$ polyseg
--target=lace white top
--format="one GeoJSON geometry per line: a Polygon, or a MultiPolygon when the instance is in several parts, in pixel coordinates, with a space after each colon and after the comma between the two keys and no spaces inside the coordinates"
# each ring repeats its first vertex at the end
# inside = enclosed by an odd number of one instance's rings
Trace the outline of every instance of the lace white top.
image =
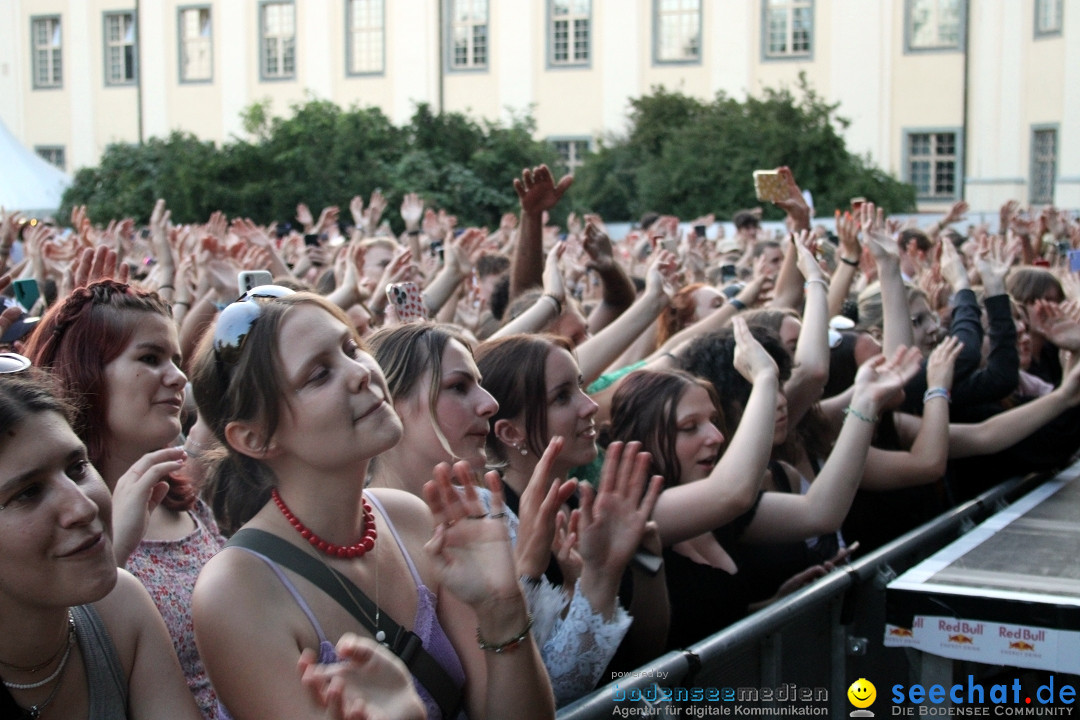
{"type": "MultiPolygon", "coordinates": [[[[632,618],[619,604],[610,620],[605,620],[592,606],[576,584],[572,596],[542,576],[538,583],[522,583],[525,598],[534,617],[532,632],[551,680],[557,706],[561,707],[585,695],[594,689],[629,628],[632,618]]],[[[507,508],[506,521],[512,545],[516,546],[519,518],[507,508]]],[[[491,495],[486,489],[478,489],[487,510],[491,510],[491,495]]]]}

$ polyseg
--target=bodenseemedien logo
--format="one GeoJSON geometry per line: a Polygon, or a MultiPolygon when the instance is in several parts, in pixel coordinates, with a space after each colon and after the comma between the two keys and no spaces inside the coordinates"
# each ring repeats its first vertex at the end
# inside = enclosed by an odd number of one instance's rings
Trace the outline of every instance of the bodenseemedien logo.
{"type": "Polygon", "coordinates": [[[847,694],[849,701],[856,709],[849,713],[849,717],[875,717],[874,713],[868,709],[874,702],[876,698],[876,688],[871,682],[864,678],[860,678],[849,686],[847,694]]]}

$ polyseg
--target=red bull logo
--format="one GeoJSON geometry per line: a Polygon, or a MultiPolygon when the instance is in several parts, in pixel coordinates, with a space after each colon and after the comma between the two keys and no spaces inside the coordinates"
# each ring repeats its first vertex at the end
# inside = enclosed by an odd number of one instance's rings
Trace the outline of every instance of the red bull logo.
{"type": "Polygon", "coordinates": [[[1033,652],[1035,650],[1035,646],[1027,642],[1022,641],[1009,642],[1009,648],[1014,650],[1023,651],[1033,652]]]}
{"type": "Polygon", "coordinates": [[[948,640],[950,643],[965,644],[973,644],[973,638],[966,635],[960,634],[949,635],[948,640]]]}
{"type": "Polygon", "coordinates": [[[888,634],[892,636],[899,637],[913,637],[913,632],[909,629],[901,627],[894,627],[889,629],[888,634]]]}

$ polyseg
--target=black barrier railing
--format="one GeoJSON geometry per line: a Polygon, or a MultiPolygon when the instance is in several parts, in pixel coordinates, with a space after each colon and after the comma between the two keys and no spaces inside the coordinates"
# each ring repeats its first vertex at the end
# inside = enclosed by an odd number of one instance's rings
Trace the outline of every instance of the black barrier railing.
{"type": "Polygon", "coordinates": [[[917,654],[906,649],[884,647],[885,585],[897,575],[935,552],[978,523],[1048,479],[1044,474],[1006,481],[837,571],[680,652],[670,652],[631,673],[627,673],[558,712],[558,720],[587,720],[616,717],[706,717],[694,708],[720,707],[726,698],[748,702],[762,710],[756,716],[769,718],[767,697],[777,700],[824,696],[835,701],[807,705],[821,709],[820,717],[848,718],[847,688],[856,678],[915,678],[919,672],[917,654]]]}

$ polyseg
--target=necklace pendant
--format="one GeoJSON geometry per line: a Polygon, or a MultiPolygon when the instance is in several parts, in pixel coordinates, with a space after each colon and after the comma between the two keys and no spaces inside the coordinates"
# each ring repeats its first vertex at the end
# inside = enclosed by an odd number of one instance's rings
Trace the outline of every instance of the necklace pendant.
{"type": "Polygon", "coordinates": [[[376,641],[386,646],[385,640],[387,636],[383,630],[378,630],[375,634],[376,641]]]}

